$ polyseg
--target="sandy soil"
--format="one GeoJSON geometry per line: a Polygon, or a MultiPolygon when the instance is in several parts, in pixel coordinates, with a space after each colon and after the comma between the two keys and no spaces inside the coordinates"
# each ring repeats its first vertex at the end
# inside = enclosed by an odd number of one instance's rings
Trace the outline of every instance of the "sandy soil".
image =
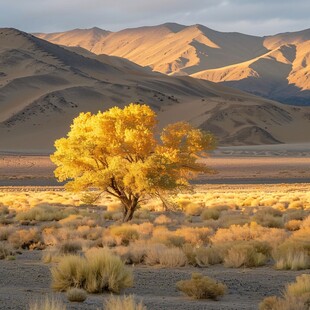
{"type": "MultiPolygon", "coordinates": [[[[251,147],[218,148],[211,157],[205,160],[206,164],[217,172],[217,174],[201,176],[196,183],[214,183],[223,184],[227,183],[231,184],[235,183],[239,184],[256,183],[310,183],[310,145],[295,145],[293,148],[289,146],[251,147]]],[[[16,155],[0,153],[0,186],[53,186],[60,185],[54,177],[53,170],[56,168],[47,155],[16,155]]]]}
{"type": "MultiPolygon", "coordinates": [[[[197,310],[206,309],[210,310],[257,309],[259,302],[265,297],[271,295],[279,295],[285,284],[294,281],[296,276],[306,272],[302,271],[277,271],[269,267],[264,267],[252,269],[232,269],[221,266],[213,266],[209,268],[200,268],[199,272],[224,282],[228,287],[228,294],[218,301],[203,300],[203,301],[191,300],[175,289],[175,284],[178,280],[189,278],[192,272],[197,272],[197,268],[190,267],[174,269],[139,267],[132,267],[135,278],[135,284],[133,288],[125,290],[125,294],[135,294],[138,299],[142,299],[149,310],[172,309],[180,309],[197,310]]],[[[51,294],[49,266],[40,262],[41,252],[37,251],[26,251],[17,257],[16,261],[1,261],[0,266],[1,279],[0,284],[0,309],[26,309],[30,301],[38,299],[47,294],[51,294]]],[[[83,304],[67,303],[69,309],[98,309],[108,295],[104,294],[100,295],[89,295],[87,300],[83,304]]],[[[59,298],[66,302],[65,294],[58,294],[59,298]]]]}

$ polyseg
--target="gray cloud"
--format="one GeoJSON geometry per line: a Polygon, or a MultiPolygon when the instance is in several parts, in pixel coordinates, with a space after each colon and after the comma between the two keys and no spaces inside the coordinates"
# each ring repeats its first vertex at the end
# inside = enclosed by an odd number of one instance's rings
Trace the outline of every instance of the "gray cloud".
{"type": "Polygon", "coordinates": [[[95,26],[114,31],[130,27],[135,27],[147,25],[154,25],[167,22],[176,22],[187,25],[199,23],[211,28],[222,31],[234,31],[257,35],[267,35],[281,32],[301,30],[310,27],[309,23],[310,1],[306,0],[192,0],[157,0],[151,1],[143,0],[42,0],[0,0],[1,7],[0,14],[0,27],[13,27],[30,32],[51,32],[77,28],[87,28],[95,26]]]}

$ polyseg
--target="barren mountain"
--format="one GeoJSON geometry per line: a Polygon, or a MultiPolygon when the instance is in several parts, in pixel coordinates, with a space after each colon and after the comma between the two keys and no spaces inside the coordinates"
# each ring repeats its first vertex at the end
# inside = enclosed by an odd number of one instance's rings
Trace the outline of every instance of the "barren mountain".
{"type": "Polygon", "coordinates": [[[310,105],[310,67],[309,63],[310,47],[310,29],[298,32],[279,34],[273,36],[261,37],[252,36],[239,33],[226,33],[215,31],[201,25],[185,26],[169,23],[157,26],[128,29],[113,33],[96,28],[83,30],[78,29],[67,32],[51,34],[37,34],[37,36],[55,43],[68,46],[79,46],[97,54],[106,54],[126,58],[142,66],[149,66],[152,70],[173,75],[193,75],[194,77],[222,83],[265,97],[287,103],[310,105]]]}
{"type": "Polygon", "coordinates": [[[122,106],[131,102],[146,102],[159,114],[160,126],[179,120],[189,121],[196,126],[212,131],[223,145],[292,142],[309,142],[310,120],[310,107],[299,108],[287,106],[207,81],[186,77],[170,77],[139,66],[125,59],[103,55],[96,55],[82,48],[64,48],[15,29],[0,29],[0,150],[45,152],[53,150],[53,141],[67,133],[72,119],[82,111],[96,112],[116,105],[122,106]]]}

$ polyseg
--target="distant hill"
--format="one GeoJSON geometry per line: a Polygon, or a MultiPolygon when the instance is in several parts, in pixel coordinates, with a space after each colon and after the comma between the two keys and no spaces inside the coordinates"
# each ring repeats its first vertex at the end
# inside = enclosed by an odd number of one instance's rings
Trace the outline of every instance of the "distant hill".
{"type": "Polygon", "coordinates": [[[126,58],[142,66],[147,66],[156,71],[171,75],[191,75],[195,77],[225,84],[257,95],[287,103],[299,105],[310,105],[310,29],[297,32],[287,33],[263,37],[252,36],[239,33],[225,33],[213,30],[201,25],[184,26],[178,24],[168,23],[157,26],[128,29],[117,32],[106,31],[97,28],[87,29],[78,29],[62,33],[42,34],[35,34],[39,37],[54,43],[69,46],[80,46],[96,54],[106,54],[126,58]]]}
{"type": "Polygon", "coordinates": [[[83,111],[95,112],[108,109],[112,106],[122,106],[131,102],[147,103],[158,113],[161,126],[180,120],[188,121],[198,127],[210,130],[217,136],[221,145],[233,145],[290,142],[309,142],[310,122],[310,108],[301,108],[286,106],[273,101],[260,98],[241,91],[206,81],[183,76],[169,76],[159,73],[153,72],[148,68],[144,68],[126,59],[112,56],[94,54],[80,47],[62,47],[15,29],[0,29],[0,150],[21,151],[52,151],[54,140],[65,135],[68,131],[73,118],[83,111]]]}

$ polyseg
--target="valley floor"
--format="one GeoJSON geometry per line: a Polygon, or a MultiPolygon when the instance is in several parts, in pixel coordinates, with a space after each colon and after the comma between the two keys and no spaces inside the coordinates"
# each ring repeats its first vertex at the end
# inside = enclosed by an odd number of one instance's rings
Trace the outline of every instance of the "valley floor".
{"type": "MultiPolygon", "coordinates": [[[[295,281],[296,276],[308,271],[292,271],[274,270],[271,266],[249,269],[238,269],[226,268],[220,265],[216,265],[206,268],[183,267],[179,268],[167,268],[133,267],[135,281],[134,287],[124,290],[124,294],[134,294],[138,299],[142,299],[148,310],[168,310],[176,309],[201,310],[205,309],[212,310],[245,310],[258,309],[259,302],[267,296],[280,294],[286,283],[295,281]],[[228,294],[218,301],[204,300],[191,300],[176,290],[175,283],[180,280],[190,278],[191,273],[197,271],[216,279],[226,284],[228,288],[228,294]]],[[[1,277],[0,286],[0,309],[7,310],[12,309],[17,310],[27,309],[29,302],[51,294],[51,277],[48,265],[41,262],[41,251],[25,251],[14,261],[0,260],[0,273],[1,277]]],[[[85,303],[71,303],[66,300],[65,294],[57,293],[58,297],[66,303],[68,309],[82,309],[95,310],[102,307],[104,299],[108,297],[108,294],[89,295],[85,303]]]]}
{"type": "MultiPolygon", "coordinates": [[[[280,144],[282,145],[226,147],[222,147],[218,149],[208,158],[204,160],[207,165],[218,173],[217,174],[201,176],[195,183],[208,184],[239,184],[290,183],[310,183],[310,144],[294,144],[290,145],[280,144]]],[[[55,186],[60,185],[53,175],[54,165],[50,160],[48,155],[37,155],[3,152],[0,151],[0,186],[55,186]]]]}

